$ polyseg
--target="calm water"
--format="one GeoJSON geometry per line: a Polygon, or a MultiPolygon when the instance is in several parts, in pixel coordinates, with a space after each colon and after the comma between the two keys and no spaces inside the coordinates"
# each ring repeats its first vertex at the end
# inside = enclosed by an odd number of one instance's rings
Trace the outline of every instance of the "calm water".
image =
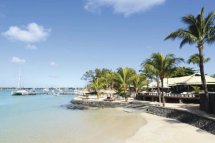
{"type": "Polygon", "coordinates": [[[11,96],[9,91],[0,91],[0,143],[72,143],[102,143],[100,142],[106,143],[113,142],[117,143],[124,142],[126,138],[132,136],[139,128],[144,123],[144,119],[137,115],[132,113],[127,113],[117,110],[109,109],[97,110],[79,111],[69,110],[62,106],[70,103],[68,102],[74,97],[73,95],[67,96],[52,96],[48,95],[26,96],[11,96]]]}

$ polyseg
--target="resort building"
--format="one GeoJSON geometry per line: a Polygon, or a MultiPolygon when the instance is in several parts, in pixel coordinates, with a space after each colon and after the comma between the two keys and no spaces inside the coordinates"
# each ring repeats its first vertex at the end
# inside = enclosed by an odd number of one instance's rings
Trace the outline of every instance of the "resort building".
{"type": "MultiPolygon", "coordinates": [[[[164,81],[164,89],[167,89],[173,93],[191,92],[193,91],[193,87],[196,86],[200,87],[201,90],[202,88],[201,75],[198,73],[188,76],[179,77],[173,78],[165,78],[164,81]]],[[[205,75],[206,80],[209,92],[215,92],[215,78],[211,77],[207,75],[205,75]]],[[[149,84],[149,88],[157,88],[157,84],[156,82],[152,82],[149,84]]],[[[161,83],[160,86],[161,88],[161,83]]]]}

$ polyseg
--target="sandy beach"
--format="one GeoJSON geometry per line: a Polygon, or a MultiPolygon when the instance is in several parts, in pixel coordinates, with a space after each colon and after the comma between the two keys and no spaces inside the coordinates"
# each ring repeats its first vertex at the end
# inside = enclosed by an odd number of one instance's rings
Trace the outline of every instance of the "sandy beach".
{"type": "Polygon", "coordinates": [[[213,143],[215,140],[215,135],[208,133],[190,125],[182,123],[176,120],[161,117],[154,115],[153,115],[146,113],[140,113],[142,117],[146,120],[147,123],[137,131],[135,135],[127,140],[126,143],[184,143],[188,142],[203,143],[213,143]]]}
{"type": "MultiPolygon", "coordinates": [[[[109,129],[113,131],[118,130],[118,128],[120,128],[124,130],[120,130],[120,134],[123,135],[126,140],[120,139],[121,142],[132,143],[178,143],[185,142],[206,143],[210,143],[214,142],[215,138],[215,135],[212,134],[208,132],[202,130],[196,127],[181,122],[174,119],[166,118],[150,114],[139,110],[126,108],[120,108],[122,107],[116,109],[119,110],[126,112],[128,116],[129,115],[135,115],[137,120],[137,117],[141,117],[144,121],[145,122],[141,125],[138,119],[136,123],[137,124],[139,124],[139,128],[133,124],[128,120],[121,121],[122,124],[116,128],[114,128],[111,123],[108,127],[112,127],[109,129]]],[[[206,114],[205,113],[198,110],[198,106],[195,104],[188,104],[190,105],[182,104],[171,104],[169,103],[165,105],[170,109],[176,109],[189,112],[194,113],[201,116],[206,116],[206,114]]],[[[149,105],[153,104],[155,105],[160,103],[154,103],[142,102],[145,104],[149,104],[149,105]]],[[[114,132],[114,136],[115,135],[117,134],[117,138],[119,138],[119,135],[118,137],[119,132],[114,132]]],[[[100,111],[104,112],[106,110],[99,110],[96,112],[100,111]]],[[[207,115],[207,117],[213,118],[213,116],[211,116],[207,115]]],[[[87,101],[91,101],[95,101],[92,99],[87,101]]],[[[126,115],[126,114],[122,115],[125,116],[126,115]]],[[[108,119],[112,119],[110,118],[108,117],[108,119]]],[[[119,125],[118,122],[117,125],[119,125]]],[[[131,117],[134,119],[132,116],[131,117]]]]}

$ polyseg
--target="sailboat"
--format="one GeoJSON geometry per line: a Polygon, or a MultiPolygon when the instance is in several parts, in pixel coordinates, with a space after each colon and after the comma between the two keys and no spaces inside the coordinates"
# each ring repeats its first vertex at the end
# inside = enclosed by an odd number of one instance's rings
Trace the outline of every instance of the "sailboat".
{"type": "Polygon", "coordinates": [[[19,74],[18,87],[15,92],[14,90],[11,94],[14,96],[27,95],[29,95],[31,93],[24,89],[19,88],[21,87],[21,72],[20,70],[19,74]]]}
{"type": "Polygon", "coordinates": [[[29,92],[27,90],[21,89],[19,90],[17,90],[13,92],[12,93],[13,96],[24,95],[29,95],[29,92]]]}

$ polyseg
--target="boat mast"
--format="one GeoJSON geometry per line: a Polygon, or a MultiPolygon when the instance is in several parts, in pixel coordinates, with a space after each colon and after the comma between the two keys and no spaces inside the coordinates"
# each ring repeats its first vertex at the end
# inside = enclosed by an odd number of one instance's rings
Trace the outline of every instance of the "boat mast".
{"type": "Polygon", "coordinates": [[[19,75],[18,80],[18,84],[17,88],[20,89],[21,87],[21,65],[19,68],[19,75]]]}

